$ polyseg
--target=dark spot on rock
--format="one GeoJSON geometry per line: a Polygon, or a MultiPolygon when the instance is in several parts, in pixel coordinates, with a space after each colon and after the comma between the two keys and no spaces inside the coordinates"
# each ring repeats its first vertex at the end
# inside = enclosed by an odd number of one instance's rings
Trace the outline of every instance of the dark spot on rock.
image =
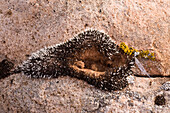
{"type": "Polygon", "coordinates": [[[34,19],[39,19],[41,16],[40,12],[36,12],[38,13],[34,13],[32,17],[34,19]]]}
{"type": "Polygon", "coordinates": [[[4,95],[2,95],[3,100],[4,99],[4,95]]]}
{"type": "Polygon", "coordinates": [[[20,33],[21,29],[16,28],[13,30],[17,33],[20,33]]]}
{"type": "Polygon", "coordinates": [[[6,42],[7,41],[3,41],[4,45],[6,42]]]}
{"type": "Polygon", "coordinates": [[[100,9],[99,12],[100,13],[103,11],[100,9]]]}
{"type": "Polygon", "coordinates": [[[152,81],[150,81],[149,83],[150,87],[152,85],[152,81]]]}
{"type": "Polygon", "coordinates": [[[150,113],[154,113],[154,112],[150,110],[150,113]]]}
{"type": "Polygon", "coordinates": [[[14,80],[15,79],[11,79],[10,84],[12,85],[14,80]]]}
{"type": "Polygon", "coordinates": [[[32,36],[32,39],[35,40],[35,38],[36,37],[32,36]]]}
{"type": "Polygon", "coordinates": [[[10,61],[7,59],[5,59],[1,61],[0,64],[0,79],[7,77],[10,75],[10,71],[14,66],[14,64],[10,61]]]}
{"type": "Polygon", "coordinates": [[[81,0],[78,2],[81,3],[81,0]]]}
{"type": "Polygon", "coordinates": [[[8,15],[12,15],[12,11],[10,10],[5,14],[8,15]]]}
{"type": "Polygon", "coordinates": [[[128,100],[128,104],[129,106],[133,106],[134,105],[132,100],[128,100]]]}
{"type": "Polygon", "coordinates": [[[1,9],[0,10],[0,14],[2,14],[3,13],[1,9]]]}
{"type": "Polygon", "coordinates": [[[31,55],[27,54],[24,56],[28,57],[31,55]]]}
{"type": "Polygon", "coordinates": [[[107,64],[107,67],[111,68],[113,66],[111,64],[107,64]]]}
{"type": "Polygon", "coordinates": [[[83,25],[86,27],[89,25],[87,24],[83,25]]]}
{"type": "Polygon", "coordinates": [[[165,100],[164,95],[159,95],[155,97],[155,104],[158,105],[165,105],[166,101],[166,98],[165,100]]]}
{"type": "Polygon", "coordinates": [[[54,9],[53,12],[56,12],[54,9]]]}

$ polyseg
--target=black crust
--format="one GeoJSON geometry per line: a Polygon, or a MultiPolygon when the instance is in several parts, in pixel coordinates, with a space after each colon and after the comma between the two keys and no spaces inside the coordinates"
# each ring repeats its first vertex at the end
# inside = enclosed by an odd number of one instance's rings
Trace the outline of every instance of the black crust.
{"type": "Polygon", "coordinates": [[[110,91],[113,90],[119,90],[125,88],[128,84],[126,77],[133,74],[132,73],[131,68],[134,64],[134,57],[125,55],[119,47],[112,41],[110,37],[103,33],[96,30],[89,30],[79,34],[75,37],[68,41],[62,44],[60,44],[43,49],[42,49],[35,53],[33,53],[31,57],[20,66],[19,65],[19,69],[23,72],[23,74],[28,76],[32,78],[55,78],[59,76],[66,76],[66,75],[77,78],[83,80],[92,85],[96,86],[96,87],[101,89],[110,91]],[[82,53],[87,50],[93,48],[91,47],[95,47],[96,51],[98,51],[102,56],[108,60],[113,60],[112,56],[121,54],[121,55],[125,56],[126,60],[126,66],[114,67],[109,67],[105,69],[105,74],[98,77],[92,77],[82,71],[79,72],[69,66],[71,65],[78,60],[83,60],[78,57],[74,57],[78,54],[82,53]]]}

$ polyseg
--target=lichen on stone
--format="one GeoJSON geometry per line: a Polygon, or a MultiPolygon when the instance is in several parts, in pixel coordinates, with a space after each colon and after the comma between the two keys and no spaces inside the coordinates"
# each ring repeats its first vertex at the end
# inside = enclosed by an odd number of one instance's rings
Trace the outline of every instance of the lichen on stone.
{"type": "Polygon", "coordinates": [[[34,53],[18,68],[23,74],[28,76],[32,78],[55,78],[61,76],[68,76],[75,77],[81,80],[83,80],[92,85],[98,88],[109,91],[114,90],[119,90],[125,88],[128,84],[126,77],[132,75],[131,67],[134,65],[134,59],[133,55],[124,54],[123,50],[117,45],[115,43],[109,36],[104,33],[97,30],[86,30],[69,40],[64,43],[58,44],[48,47],[42,49],[34,53]]]}
{"type": "Polygon", "coordinates": [[[136,56],[141,56],[141,57],[146,59],[155,60],[155,58],[154,53],[152,53],[148,50],[139,50],[132,48],[134,47],[128,47],[123,41],[120,45],[120,47],[126,54],[131,55],[137,53],[139,54],[135,55],[136,56]]]}

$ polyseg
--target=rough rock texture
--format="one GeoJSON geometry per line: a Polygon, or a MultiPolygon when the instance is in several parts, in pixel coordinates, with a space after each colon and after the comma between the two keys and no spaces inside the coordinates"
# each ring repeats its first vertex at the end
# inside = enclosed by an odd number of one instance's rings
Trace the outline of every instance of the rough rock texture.
{"type": "MultiPolygon", "coordinates": [[[[155,62],[139,59],[146,69],[150,74],[165,75],[170,75],[170,44],[169,46],[170,38],[169,30],[170,26],[170,0],[154,1],[149,0],[147,1],[142,0],[136,1],[97,0],[75,1],[77,0],[65,0],[61,1],[55,0],[0,0],[0,61],[3,61],[3,58],[9,58],[16,66],[25,60],[33,52],[45,46],[49,46],[57,43],[64,42],[78,33],[88,28],[92,28],[102,30],[112,37],[119,45],[122,41],[131,46],[137,49],[148,49],[155,53],[156,58],[155,62]]],[[[0,112],[66,112],[70,111],[75,112],[115,112],[113,111],[122,112],[133,112],[137,111],[142,112],[168,112],[170,109],[170,95],[169,90],[163,90],[168,89],[161,85],[170,80],[169,78],[152,78],[150,79],[141,77],[135,77],[134,83],[122,91],[106,92],[96,89],[85,82],[69,77],[61,77],[57,79],[46,80],[42,79],[30,79],[18,74],[0,80],[0,112]],[[159,105],[155,104],[155,98],[160,95],[163,95],[166,100],[165,105],[159,105]]],[[[135,73],[140,74],[136,67],[135,73]]]]}
{"type": "Polygon", "coordinates": [[[76,112],[104,112],[108,113],[113,112],[128,112],[126,111],[133,112],[157,112],[166,113],[170,108],[170,91],[166,91],[160,88],[161,86],[167,79],[163,78],[156,78],[152,79],[135,77],[134,83],[130,84],[127,88],[122,91],[107,92],[97,89],[83,81],[68,77],[61,77],[57,79],[43,80],[45,79],[31,79],[24,76],[18,75],[13,75],[0,81],[0,90],[1,88],[0,97],[0,113],[9,112],[34,112],[41,113],[50,112],[67,113],[71,111],[75,113],[76,112]],[[163,95],[166,101],[165,105],[159,105],[155,104],[155,98],[159,95],[163,95]]]}

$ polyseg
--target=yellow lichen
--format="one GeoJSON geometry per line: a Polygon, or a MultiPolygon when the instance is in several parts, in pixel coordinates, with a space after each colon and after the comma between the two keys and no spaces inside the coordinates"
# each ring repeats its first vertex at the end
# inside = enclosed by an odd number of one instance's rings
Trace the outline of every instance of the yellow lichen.
{"type": "Polygon", "coordinates": [[[150,53],[149,50],[138,50],[131,47],[130,48],[123,42],[121,42],[120,47],[126,54],[130,55],[135,54],[136,51],[136,53],[139,52],[139,55],[137,56],[141,56],[143,58],[148,59],[155,60],[155,58],[154,53],[150,53]]]}

